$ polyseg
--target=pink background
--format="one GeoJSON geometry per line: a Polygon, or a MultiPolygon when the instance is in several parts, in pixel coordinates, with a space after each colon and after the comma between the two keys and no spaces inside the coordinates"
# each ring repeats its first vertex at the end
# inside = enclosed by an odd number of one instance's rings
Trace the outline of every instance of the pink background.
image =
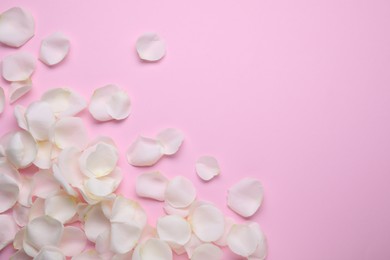
{"type": "MultiPolygon", "coordinates": [[[[390,259],[390,0],[259,0],[237,1],[229,0],[207,1],[96,1],[92,0],[42,1],[0,0],[0,12],[17,5],[30,9],[36,20],[36,36],[21,48],[37,55],[41,38],[55,31],[62,31],[71,38],[71,53],[63,63],[51,69],[39,62],[33,78],[34,90],[16,103],[25,105],[36,99],[48,88],[67,86],[75,89],[88,99],[94,89],[109,83],[115,83],[126,89],[132,98],[133,108],[131,116],[123,122],[98,124],[86,112],[81,115],[89,125],[91,138],[100,134],[113,135],[122,155],[120,163],[127,177],[120,190],[127,196],[135,197],[133,181],[139,173],[152,169],[159,169],[169,177],[183,175],[193,180],[198,190],[198,198],[215,202],[230,216],[243,220],[226,207],[226,189],[244,176],[252,176],[261,180],[265,188],[265,199],[260,211],[250,219],[259,223],[267,235],[269,243],[269,260],[390,259]],[[182,129],[187,138],[178,154],[170,158],[164,158],[152,168],[133,168],[126,163],[124,152],[139,133],[150,137],[167,126],[182,129]],[[133,47],[138,36],[149,31],[157,31],[167,42],[167,56],[155,65],[140,62],[133,47]],[[194,171],[194,162],[204,153],[216,156],[222,168],[222,175],[207,184],[200,182],[194,171]]],[[[0,134],[16,128],[10,105],[0,117],[0,134]]],[[[142,200],[150,216],[150,223],[154,223],[163,204],[142,200]]],[[[0,45],[0,58],[17,50],[0,45]]],[[[1,84],[8,93],[8,83],[1,79],[1,84]]],[[[227,253],[225,259],[239,259],[227,253]]]]}

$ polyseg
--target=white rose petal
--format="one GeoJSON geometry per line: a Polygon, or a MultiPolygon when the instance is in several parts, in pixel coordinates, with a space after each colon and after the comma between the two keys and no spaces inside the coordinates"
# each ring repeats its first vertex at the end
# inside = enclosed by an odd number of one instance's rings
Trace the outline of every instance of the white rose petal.
{"type": "Polygon", "coordinates": [[[40,171],[34,174],[33,177],[31,196],[34,196],[45,199],[57,193],[60,189],[60,187],[53,175],[49,170],[40,170],[40,171]]]}
{"type": "Polygon", "coordinates": [[[161,217],[157,220],[157,231],[159,238],[169,243],[173,243],[175,245],[182,245],[186,244],[190,240],[191,236],[191,230],[190,226],[184,218],[174,215],[169,215],[161,217]]]}
{"type": "Polygon", "coordinates": [[[129,163],[134,166],[150,166],[156,163],[163,155],[162,150],[163,149],[159,141],[153,139],[140,136],[132,143],[127,152],[127,159],[129,163]]]}
{"type": "Polygon", "coordinates": [[[19,196],[18,203],[26,207],[30,207],[32,203],[30,199],[31,198],[32,182],[32,178],[25,176],[24,175],[21,179],[21,180],[19,183],[19,196]]]}
{"type": "Polygon", "coordinates": [[[168,215],[177,215],[183,217],[187,217],[189,214],[189,208],[191,207],[181,208],[177,208],[173,207],[170,205],[166,203],[163,207],[164,212],[168,215]]]}
{"type": "Polygon", "coordinates": [[[44,208],[45,200],[40,198],[36,198],[34,202],[32,204],[29,213],[29,221],[30,221],[38,217],[44,216],[44,208]]]}
{"type": "Polygon", "coordinates": [[[37,146],[35,141],[29,132],[22,130],[10,134],[8,139],[5,145],[5,154],[10,162],[17,168],[25,168],[31,165],[31,163],[35,160],[37,152],[37,146]]]}
{"type": "Polygon", "coordinates": [[[191,238],[184,246],[184,248],[189,258],[191,259],[193,253],[195,249],[203,243],[196,235],[192,234],[191,238]]]}
{"type": "Polygon", "coordinates": [[[191,224],[194,232],[198,238],[205,242],[212,242],[217,240],[222,237],[224,232],[225,222],[223,213],[219,209],[212,205],[205,204],[198,207],[194,210],[190,217],[191,224]]]}
{"type": "Polygon", "coordinates": [[[17,52],[4,57],[2,64],[2,74],[4,78],[8,81],[23,81],[29,79],[33,73],[35,69],[35,58],[30,53],[24,52],[17,52]]]}
{"type": "Polygon", "coordinates": [[[37,155],[33,163],[38,167],[42,169],[49,169],[51,166],[51,159],[53,147],[52,143],[48,141],[43,141],[41,142],[37,142],[37,146],[38,150],[37,151],[37,155]]]}
{"type": "Polygon", "coordinates": [[[65,260],[66,258],[64,254],[58,248],[51,246],[44,246],[34,258],[34,260],[65,260]]]}
{"type": "Polygon", "coordinates": [[[131,223],[136,226],[139,226],[142,231],[146,225],[147,221],[147,216],[145,212],[138,202],[133,201],[125,198],[121,196],[117,196],[114,202],[112,209],[110,221],[112,222],[116,222],[120,223],[127,222],[131,223]]]}
{"type": "Polygon", "coordinates": [[[131,223],[119,223],[115,222],[111,224],[111,231],[110,248],[114,253],[119,254],[124,254],[128,252],[134,248],[141,235],[142,231],[139,226],[135,225],[131,223]]]}
{"type": "Polygon", "coordinates": [[[65,223],[72,219],[73,217],[76,213],[76,203],[73,197],[72,197],[68,195],[57,195],[47,198],[45,201],[45,214],[54,218],[63,223],[65,223]]]}
{"type": "Polygon", "coordinates": [[[29,217],[30,208],[24,206],[19,203],[16,203],[13,208],[12,214],[16,224],[21,227],[23,227],[28,223],[29,217]]]}
{"type": "Polygon", "coordinates": [[[155,238],[150,238],[142,244],[138,246],[137,247],[134,251],[133,255],[132,260],[153,260],[157,259],[162,260],[172,260],[173,258],[172,251],[167,243],[159,239],[155,238]]]}
{"type": "Polygon", "coordinates": [[[235,223],[235,222],[232,218],[228,217],[225,217],[225,223],[224,232],[221,238],[216,241],[214,241],[215,244],[219,246],[223,247],[227,245],[227,237],[229,233],[231,228],[235,223]]]}
{"type": "Polygon", "coordinates": [[[142,60],[151,61],[155,61],[159,60],[164,57],[166,50],[165,43],[157,34],[153,33],[146,33],[139,37],[136,43],[136,48],[139,56],[142,60]]]}
{"type": "Polygon", "coordinates": [[[74,116],[80,112],[85,108],[87,104],[83,97],[71,90],[66,88],[54,88],[56,89],[51,89],[47,91],[42,95],[41,100],[49,104],[53,112],[56,116],[60,118],[66,116],[74,116]]]}
{"type": "Polygon", "coordinates": [[[31,14],[25,10],[19,7],[13,7],[0,14],[1,17],[0,22],[0,42],[9,46],[15,47],[19,47],[26,43],[28,40],[34,36],[35,25],[34,20],[31,14]]]}
{"type": "Polygon", "coordinates": [[[159,133],[156,138],[159,142],[160,141],[163,147],[163,153],[167,155],[171,155],[176,153],[180,147],[184,139],[184,136],[182,132],[176,129],[172,128],[167,128],[159,133]]]}
{"type": "Polygon", "coordinates": [[[88,137],[86,129],[84,123],[82,119],[77,117],[63,117],[58,120],[54,125],[53,132],[53,136],[54,142],[58,148],[63,149],[70,147],[74,147],[82,149],[86,146],[88,141],[88,137]]]}
{"type": "Polygon", "coordinates": [[[15,180],[8,176],[2,173],[0,173],[0,202],[1,200],[0,207],[0,213],[7,211],[9,209],[17,202],[19,193],[19,189],[18,185],[15,181],[15,180]]]}
{"type": "Polygon", "coordinates": [[[4,91],[2,87],[0,87],[0,114],[4,111],[5,105],[5,96],[4,91]]]}
{"type": "Polygon", "coordinates": [[[26,111],[25,116],[29,131],[34,138],[39,141],[49,140],[49,135],[51,127],[55,124],[55,118],[53,113],[49,104],[45,102],[34,102],[28,106],[26,111]]]}
{"type": "Polygon", "coordinates": [[[63,60],[67,55],[69,51],[70,46],[70,42],[68,38],[63,33],[59,32],[56,32],[44,38],[41,43],[39,59],[47,65],[51,66],[57,64],[63,60]]]}
{"type": "Polygon", "coordinates": [[[83,251],[87,244],[87,238],[84,232],[84,231],[79,228],[72,226],[68,226],[64,228],[64,231],[60,242],[59,247],[64,254],[64,255],[69,256],[74,256],[78,255],[83,251]]]}
{"type": "Polygon", "coordinates": [[[110,223],[103,213],[99,204],[98,204],[94,206],[86,213],[85,218],[84,230],[87,237],[89,241],[95,242],[98,236],[104,232],[110,229],[110,223]]]}
{"type": "Polygon", "coordinates": [[[230,208],[234,211],[240,215],[244,217],[249,217],[253,215],[259,208],[262,202],[263,198],[263,188],[261,184],[258,180],[250,178],[245,178],[240,181],[234,185],[228,190],[228,194],[227,203],[230,208]]]}
{"type": "Polygon", "coordinates": [[[1,250],[14,240],[14,238],[18,230],[18,228],[13,218],[9,215],[0,215],[0,250],[1,250]]]}
{"type": "Polygon", "coordinates": [[[166,189],[165,195],[165,199],[167,203],[173,207],[178,208],[183,208],[187,207],[195,200],[196,196],[196,192],[195,188],[190,180],[186,178],[181,176],[178,176],[169,181],[169,182],[166,189]]]}
{"type": "Polygon", "coordinates": [[[102,260],[102,259],[98,253],[94,250],[93,249],[89,249],[78,255],[74,257],[72,257],[72,260],[102,260]]]}
{"type": "Polygon", "coordinates": [[[16,105],[14,111],[14,115],[18,125],[21,129],[28,130],[28,127],[27,122],[25,116],[26,108],[20,105],[16,105]]]}
{"type": "Polygon", "coordinates": [[[12,104],[13,103],[26,94],[30,91],[32,87],[32,83],[31,79],[28,79],[24,81],[18,81],[12,82],[10,87],[9,94],[10,103],[12,104]]]}
{"type": "Polygon", "coordinates": [[[266,258],[267,254],[267,243],[266,238],[264,234],[260,228],[259,224],[258,224],[254,222],[249,222],[248,225],[256,234],[258,244],[256,249],[255,252],[248,257],[248,260],[263,260],[266,258]]]}
{"type": "Polygon", "coordinates": [[[168,179],[165,177],[159,172],[147,172],[149,173],[144,173],[140,175],[137,177],[135,186],[136,192],[138,196],[153,199],[160,201],[164,201],[165,197],[165,191],[168,183],[168,179]]]}
{"type": "Polygon", "coordinates": [[[19,250],[16,252],[12,255],[11,255],[9,259],[12,260],[31,260],[31,257],[24,252],[24,250],[19,250]]]}
{"type": "Polygon", "coordinates": [[[222,252],[222,250],[217,246],[210,243],[206,243],[199,246],[195,249],[192,255],[191,260],[202,260],[206,259],[215,260],[221,260],[223,255],[222,252]]]}
{"type": "Polygon", "coordinates": [[[228,235],[227,239],[227,243],[231,251],[243,257],[247,257],[254,253],[257,247],[258,243],[258,237],[256,231],[247,224],[237,224],[232,226],[228,235]]]}
{"type": "Polygon", "coordinates": [[[79,158],[81,154],[80,150],[76,148],[72,147],[65,149],[61,151],[58,157],[58,162],[59,174],[65,178],[68,183],[75,187],[79,187],[82,185],[83,179],[83,175],[81,172],[79,165],[79,158]]]}
{"type": "Polygon", "coordinates": [[[201,156],[197,161],[195,167],[196,167],[196,171],[198,175],[202,180],[207,181],[211,180],[211,179],[220,174],[220,168],[217,161],[214,157],[208,156],[201,156]]]}

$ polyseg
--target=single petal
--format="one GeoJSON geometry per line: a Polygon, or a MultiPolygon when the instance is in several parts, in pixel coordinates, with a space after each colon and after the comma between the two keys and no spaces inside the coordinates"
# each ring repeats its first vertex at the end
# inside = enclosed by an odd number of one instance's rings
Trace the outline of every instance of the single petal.
{"type": "Polygon", "coordinates": [[[54,246],[58,245],[62,236],[64,227],[63,227],[62,223],[55,219],[49,216],[42,216],[34,219],[30,221],[26,227],[25,241],[39,251],[43,246],[54,246]]]}
{"type": "Polygon", "coordinates": [[[50,105],[52,110],[56,116],[60,118],[66,116],[74,116],[83,110],[87,106],[86,102],[82,96],[70,89],[66,88],[54,88],[56,89],[51,89],[47,91],[42,95],[41,100],[46,102],[50,105]]]}
{"type": "Polygon", "coordinates": [[[2,87],[0,87],[0,114],[4,111],[5,103],[5,96],[4,91],[2,87]]]}
{"type": "Polygon", "coordinates": [[[223,255],[222,252],[222,251],[219,247],[215,245],[210,243],[206,243],[199,246],[195,249],[192,255],[191,260],[202,260],[206,259],[215,260],[221,260],[223,255]]]}
{"type": "Polygon", "coordinates": [[[2,72],[3,78],[9,81],[23,81],[29,79],[35,69],[35,58],[30,53],[24,52],[17,52],[4,57],[2,64],[2,72]]]}
{"type": "Polygon", "coordinates": [[[24,250],[19,250],[16,252],[12,255],[11,255],[9,259],[12,260],[31,260],[31,257],[24,252],[24,250]]]}
{"type": "Polygon", "coordinates": [[[159,142],[160,141],[163,147],[162,152],[166,155],[172,155],[176,153],[180,147],[184,139],[184,136],[182,132],[176,129],[172,128],[167,128],[159,133],[156,138],[159,142]]]}
{"type": "Polygon", "coordinates": [[[53,145],[51,142],[47,141],[40,141],[42,142],[37,142],[37,148],[38,148],[36,157],[33,163],[35,165],[39,168],[42,169],[49,169],[51,166],[51,161],[52,155],[53,145]]]}
{"type": "Polygon", "coordinates": [[[45,199],[57,193],[60,189],[60,187],[53,175],[49,170],[41,170],[39,171],[33,175],[33,181],[32,185],[31,196],[34,196],[45,199]]]}
{"type": "Polygon", "coordinates": [[[201,156],[197,161],[195,167],[196,167],[196,171],[199,177],[203,180],[208,181],[220,174],[220,168],[217,161],[214,157],[210,156],[201,156]]]}
{"type": "Polygon", "coordinates": [[[55,124],[55,118],[50,106],[48,103],[39,101],[33,103],[29,105],[26,111],[25,116],[28,125],[29,131],[34,138],[39,141],[49,140],[49,135],[51,127],[55,124]]]}
{"type": "Polygon", "coordinates": [[[14,238],[18,230],[18,228],[13,218],[9,215],[0,215],[0,250],[1,250],[14,240],[14,238]]]}
{"type": "Polygon", "coordinates": [[[111,236],[110,243],[111,247],[110,248],[114,253],[119,254],[124,254],[128,252],[133,249],[136,244],[141,236],[142,230],[140,226],[130,223],[120,223],[116,222],[111,224],[111,236]]]}
{"type": "Polygon", "coordinates": [[[58,148],[63,149],[70,147],[74,147],[82,149],[87,145],[88,139],[88,135],[84,123],[82,119],[77,117],[63,117],[58,120],[54,125],[53,132],[53,140],[58,148]]]}
{"type": "Polygon", "coordinates": [[[162,146],[159,141],[153,139],[140,136],[132,143],[127,152],[127,159],[129,163],[134,166],[150,166],[156,163],[163,155],[162,150],[162,146]]]}
{"type": "Polygon", "coordinates": [[[93,94],[91,98],[89,106],[89,110],[91,114],[96,120],[101,121],[108,121],[113,119],[120,120],[127,118],[129,116],[131,109],[131,104],[130,99],[128,95],[125,91],[120,89],[117,85],[107,85],[106,86],[96,89],[93,94]]]}
{"type": "Polygon", "coordinates": [[[18,81],[12,82],[10,87],[9,94],[10,103],[12,104],[13,103],[26,94],[30,91],[32,87],[32,83],[31,79],[28,79],[24,81],[18,81]]]}
{"type": "Polygon", "coordinates": [[[131,223],[136,226],[139,226],[142,231],[147,223],[147,216],[143,208],[139,204],[139,203],[121,196],[117,196],[114,202],[112,209],[110,221],[113,222],[119,222],[117,223],[127,222],[131,223]]]}
{"type": "Polygon", "coordinates": [[[4,212],[11,208],[17,202],[19,193],[19,189],[18,184],[15,182],[16,181],[7,175],[0,173],[0,202],[1,200],[0,207],[0,213],[4,212]]]}
{"type": "Polygon", "coordinates": [[[19,7],[13,7],[0,14],[1,18],[0,23],[0,42],[9,46],[14,47],[19,47],[25,44],[28,40],[34,36],[35,25],[34,20],[31,14],[27,11],[19,7]]]}
{"type": "Polygon", "coordinates": [[[214,241],[215,244],[223,247],[227,245],[227,237],[229,233],[231,228],[235,223],[235,222],[232,218],[228,217],[225,217],[225,223],[224,232],[220,239],[219,239],[216,241],[214,241]]]}
{"type": "Polygon", "coordinates": [[[227,203],[230,208],[234,211],[240,215],[244,217],[249,217],[253,215],[259,208],[262,202],[263,198],[263,188],[261,184],[258,180],[251,178],[245,178],[240,181],[231,187],[228,191],[227,203]]]}
{"type": "Polygon", "coordinates": [[[12,214],[16,224],[21,227],[23,227],[26,225],[27,225],[29,218],[30,207],[26,207],[18,203],[16,203],[13,208],[12,214]]]}
{"type": "Polygon", "coordinates": [[[195,200],[196,196],[196,192],[195,188],[190,180],[182,176],[178,176],[169,181],[169,182],[166,189],[165,195],[165,199],[167,203],[173,207],[178,208],[184,208],[189,206],[195,200]]]}
{"type": "Polygon", "coordinates": [[[110,223],[103,213],[100,204],[98,204],[90,208],[90,210],[86,213],[85,218],[84,229],[87,237],[89,241],[95,242],[98,236],[105,231],[110,229],[110,223]]]}
{"type": "Polygon", "coordinates": [[[59,32],[56,32],[44,38],[41,43],[39,59],[47,65],[51,66],[57,64],[63,60],[67,55],[69,51],[70,46],[70,42],[68,38],[63,33],[59,32]]]}
{"type": "Polygon", "coordinates": [[[102,259],[98,253],[93,249],[89,249],[74,257],[72,257],[72,260],[102,260],[102,259]]]}
{"type": "Polygon", "coordinates": [[[156,172],[152,172],[144,173],[142,174],[137,177],[135,187],[137,195],[141,197],[149,198],[154,199],[160,201],[164,201],[165,197],[165,191],[168,183],[168,179],[159,172],[155,171],[156,172]]]}
{"type": "Polygon", "coordinates": [[[258,245],[258,237],[256,231],[247,224],[237,224],[232,226],[228,235],[227,239],[227,243],[231,251],[243,257],[247,257],[254,253],[258,245]]]}
{"type": "Polygon", "coordinates": [[[191,230],[190,226],[184,218],[174,215],[169,215],[161,217],[157,220],[157,231],[159,238],[169,243],[172,243],[178,245],[184,245],[190,240],[191,236],[191,230]]]}
{"type": "Polygon", "coordinates": [[[42,248],[41,249],[38,254],[34,257],[34,260],[64,260],[66,259],[65,255],[61,252],[61,250],[55,247],[51,246],[46,246],[42,248]]]}
{"type": "Polygon", "coordinates": [[[132,260],[153,260],[157,259],[162,260],[172,260],[173,258],[172,250],[171,249],[167,243],[159,239],[155,238],[150,238],[142,244],[138,246],[137,247],[134,251],[132,260]]]}
{"type": "Polygon", "coordinates": [[[224,215],[219,209],[212,205],[205,204],[198,207],[194,210],[190,217],[190,222],[192,226],[193,231],[197,236],[200,239],[205,242],[212,242],[217,240],[222,237],[224,230],[225,224],[224,215]]]}
{"type": "Polygon", "coordinates": [[[59,247],[63,253],[67,256],[74,256],[78,255],[83,251],[87,244],[87,239],[85,233],[79,228],[72,226],[68,226],[64,228],[64,231],[60,242],[59,247]]]}
{"type": "Polygon", "coordinates": [[[65,223],[72,219],[73,217],[76,213],[76,202],[74,198],[68,195],[55,195],[57,196],[52,196],[46,199],[45,202],[45,214],[54,218],[63,223],[65,223]]]}
{"type": "Polygon", "coordinates": [[[164,57],[164,56],[166,52],[165,42],[161,38],[160,36],[154,33],[145,33],[138,38],[136,44],[136,48],[139,56],[142,60],[151,61],[157,61],[164,57]]]}
{"type": "Polygon", "coordinates": [[[28,130],[28,127],[27,122],[25,116],[26,108],[20,105],[16,105],[14,111],[14,115],[16,119],[18,125],[21,129],[28,130]]]}
{"type": "Polygon", "coordinates": [[[12,133],[7,141],[7,143],[5,146],[5,153],[9,161],[17,168],[25,168],[29,166],[35,160],[37,152],[37,146],[34,139],[28,132],[23,130],[12,133]]]}

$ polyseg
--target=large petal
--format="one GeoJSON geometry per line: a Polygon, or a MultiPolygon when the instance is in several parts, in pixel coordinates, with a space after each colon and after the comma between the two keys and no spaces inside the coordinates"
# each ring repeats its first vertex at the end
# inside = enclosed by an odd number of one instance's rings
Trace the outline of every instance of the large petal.
{"type": "Polygon", "coordinates": [[[37,146],[35,141],[32,136],[27,131],[21,130],[10,134],[5,146],[5,153],[9,161],[17,168],[25,168],[29,166],[35,160],[37,152],[37,146]]]}
{"type": "Polygon", "coordinates": [[[11,243],[15,236],[18,230],[18,228],[13,218],[9,215],[0,215],[0,250],[1,250],[10,243],[11,243]]]}
{"type": "Polygon", "coordinates": [[[154,164],[162,157],[163,153],[163,148],[159,141],[149,138],[139,136],[130,146],[127,152],[127,159],[129,163],[134,166],[150,166],[154,164]]]}
{"type": "Polygon", "coordinates": [[[90,208],[90,210],[86,213],[85,218],[84,229],[87,237],[90,241],[95,242],[98,236],[104,232],[110,229],[110,223],[103,213],[100,204],[97,204],[90,208]]]}
{"type": "Polygon", "coordinates": [[[53,130],[53,140],[58,148],[63,149],[70,147],[75,147],[81,149],[85,148],[87,144],[88,140],[88,135],[84,123],[82,119],[77,117],[63,117],[58,120],[55,124],[53,130]]]}
{"type": "Polygon", "coordinates": [[[86,106],[86,102],[82,96],[75,92],[67,88],[54,88],[56,89],[51,89],[47,91],[42,95],[41,100],[46,102],[50,105],[52,110],[57,117],[72,116],[76,115],[83,110],[86,106]]]}
{"type": "Polygon", "coordinates": [[[201,205],[194,210],[190,217],[190,222],[192,226],[193,231],[197,236],[200,239],[205,242],[212,242],[217,240],[222,237],[224,232],[225,222],[223,213],[219,209],[212,205],[204,204],[206,205],[201,205]]]}
{"type": "Polygon", "coordinates": [[[168,215],[161,217],[157,220],[157,231],[159,238],[169,243],[176,245],[184,245],[190,240],[191,236],[191,230],[190,226],[184,218],[174,215],[168,215]]]}
{"type": "Polygon", "coordinates": [[[133,255],[132,260],[157,260],[155,259],[164,260],[172,260],[173,258],[172,250],[171,249],[167,243],[159,239],[155,238],[150,238],[142,244],[138,246],[137,247],[134,251],[133,255]]]}
{"type": "Polygon", "coordinates": [[[234,211],[240,215],[244,217],[249,217],[253,215],[259,208],[262,202],[263,198],[263,188],[261,184],[258,180],[251,178],[245,178],[240,181],[231,187],[228,191],[227,203],[230,208],[234,211]]]}
{"type": "Polygon", "coordinates": [[[167,186],[165,194],[165,199],[167,203],[173,207],[178,208],[183,208],[187,207],[195,200],[196,196],[196,191],[194,186],[190,180],[182,176],[178,176],[170,180],[170,181],[167,186]]]}
{"type": "Polygon", "coordinates": [[[13,103],[26,94],[30,91],[32,87],[32,83],[31,79],[28,79],[24,81],[20,81],[12,82],[11,85],[9,92],[9,97],[11,105],[13,103]]]}
{"type": "Polygon", "coordinates": [[[67,256],[74,256],[78,255],[83,251],[87,244],[87,238],[84,232],[79,228],[72,226],[68,226],[64,228],[64,231],[60,242],[59,247],[63,253],[67,256]]]}
{"type": "Polygon", "coordinates": [[[28,40],[34,36],[35,25],[34,20],[31,14],[27,11],[19,7],[13,7],[0,14],[1,17],[0,22],[0,42],[7,45],[14,47],[19,47],[26,43],[28,40]]]}
{"type": "Polygon", "coordinates": [[[163,148],[162,150],[164,154],[169,155],[175,154],[181,146],[184,139],[184,136],[182,132],[176,129],[172,128],[167,128],[162,131],[157,135],[156,139],[161,143],[163,148]]]}
{"type": "Polygon", "coordinates": [[[4,111],[5,105],[5,96],[4,91],[2,87],[0,87],[0,114],[4,111]]]}
{"type": "Polygon", "coordinates": [[[152,172],[144,173],[142,174],[137,177],[135,187],[137,195],[141,197],[149,198],[154,199],[160,201],[164,201],[165,197],[165,191],[168,183],[168,179],[159,172],[155,171],[156,172],[152,172]]]}
{"type": "Polygon", "coordinates": [[[160,36],[154,33],[145,33],[139,37],[136,43],[136,49],[140,58],[143,60],[150,61],[157,61],[164,57],[166,50],[165,43],[161,38],[160,36]]]}
{"type": "Polygon", "coordinates": [[[215,245],[210,243],[206,243],[199,246],[194,250],[192,255],[191,260],[203,260],[207,259],[214,260],[221,260],[223,255],[222,252],[222,251],[219,247],[215,245]]]}
{"type": "Polygon", "coordinates": [[[220,169],[217,161],[214,157],[210,156],[201,156],[197,161],[195,166],[196,170],[197,173],[200,178],[205,181],[209,181],[220,173],[220,169]]]}
{"type": "Polygon", "coordinates": [[[214,241],[215,244],[222,247],[227,245],[227,237],[230,231],[230,230],[235,223],[235,221],[233,219],[229,217],[225,217],[225,223],[224,232],[222,236],[216,241],[214,241]]]}
{"type": "Polygon", "coordinates": [[[63,60],[67,55],[69,51],[70,46],[70,42],[69,40],[63,33],[59,32],[56,32],[44,38],[41,43],[39,59],[47,65],[51,66],[57,64],[63,60]]]}
{"type": "Polygon", "coordinates": [[[45,214],[54,218],[58,220],[63,223],[65,223],[72,219],[73,217],[76,213],[76,203],[75,198],[68,195],[55,195],[57,196],[52,196],[46,199],[45,202],[45,214]]]}
{"type": "Polygon", "coordinates": [[[4,78],[8,81],[22,81],[27,80],[31,76],[35,69],[35,58],[30,53],[24,52],[17,52],[4,57],[2,64],[2,74],[4,78]]]}
{"type": "Polygon", "coordinates": [[[16,181],[7,175],[0,173],[0,202],[1,200],[0,207],[0,213],[7,211],[9,209],[17,202],[19,193],[19,189],[18,184],[15,182],[16,181]]]}
{"type": "Polygon", "coordinates": [[[29,131],[33,137],[37,140],[41,141],[48,140],[51,127],[55,124],[55,118],[50,106],[48,103],[39,101],[33,103],[29,105],[26,111],[25,116],[28,125],[29,131]]]}

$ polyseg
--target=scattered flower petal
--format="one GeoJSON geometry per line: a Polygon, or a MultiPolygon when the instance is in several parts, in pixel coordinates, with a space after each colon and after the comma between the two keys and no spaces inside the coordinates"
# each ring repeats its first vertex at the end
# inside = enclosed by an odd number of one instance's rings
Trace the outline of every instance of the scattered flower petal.
{"type": "Polygon", "coordinates": [[[103,260],[100,256],[96,251],[92,249],[88,249],[82,253],[72,258],[72,260],[103,260]]]}
{"type": "Polygon", "coordinates": [[[5,154],[10,162],[17,168],[25,168],[29,166],[35,160],[37,152],[37,146],[33,138],[30,133],[22,130],[10,134],[7,139],[5,146],[5,154]]]}
{"type": "Polygon", "coordinates": [[[219,247],[215,245],[210,243],[206,243],[199,246],[195,249],[192,255],[191,260],[205,260],[203,259],[221,260],[223,255],[222,252],[222,251],[219,247]]]}
{"type": "Polygon", "coordinates": [[[137,246],[133,254],[132,260],[153,260],[157,259],[162,260],[172,260],[173,258],[172,251],[167,243],[159,239],[155,238],[150,238],[142,244],[137,246]]]}
{"type": "Polygon", "coordinates": [[[186,244],[190,240],[191,236],[191,230],[190,226],[184,218],[174,215],[169,215],[161,217],[157,220],[157,231],[159,238],[165,241],[170,244],[177,245],[182,245],[186,244]]]}
{"type": "Polygon", "coordinates": [[[63,223],[67,223],[70,219],[71,220],[76,213],[76,203],[74,198],[68,195],[58,195],[47,198],[45,201],[45,214],[54,218],[63,223]]]}
{"type": "Polygon", "coordinates": [[[8,81],[24,81],[30,78],[35,69],[35,59],[30,53],[24,52],[17,52],[4,57],[2,64],[2,74],[4,78],[8,81]]]}
{"type": "Polygon", "coordinates": [[[5,247],[10,243],[11,243],[15,236],[18,230],[18,228],[13,218],[9,215],[0,215],[0,250],[1,250],[5,247]]]}
{"type": "Polygon", "coordinates": [[[16,224],[21,227],[23,227],[28,224],[30,208],[24,206],[19,203],[16,203],[13,208],[12,214],[16,224]]]}
{"type": "Polygon", "coordinates": [[[1,18],[0,23],[0,42],[9,46],[14,47],[19,47],[25,44],[28,40],[34,36],[35,25],[34,20],[31,14],[25,10],[19,7],[13,7],[0,14],[1,18]]]}
{"type": "Polygon", "coordinates": [[[14,253],[14,254],[10,256],[10,260],[31,260],[31,257],[24,252],[24,250],[18,250],[18,251],[14,253]]]}
{"type": "Polygon", "coordinates": [[[18,81],[12,82],[10,87],[9,94],[10,103],[12,104],[13,103],[26,94],[30,91],[32,87],[32,83],[31,79],[28,79],[24,81],[18,81]]]}
{"type": "Polygon", "coordinates": [[[15,181],[15,180],[8,176],[2,173],[0,173],[0,202],[1,200],[0,207],[0,213],[4,212],[11,208],[17,202],[19,193],[19,189],[18,185],[15,181]]]}
{"type": "Polygon", "coordinates": [[[75,117],[65,117],[60,119],[54,124],[53,133],[53,140],[58,148],[63,149],[70,147],[74,147],[82,149],[87,145],[88,139],[87,131],[81,118],[75,117]]]}
{"type": "Polygon", "coordinates": [[[168,183],[168,179],[159,172],[147,172],[149,173],[144,173],[140,175],[137,177],[135,186],[136,192],[138,196],[153,199],[160,201],[164,201],[165,197],[165,191],[168,183]]]}
{"type": "Polygon", "coordinates": [[[47,91],[42,95],[41,100],[49,104],[52,110],[56,117],[74,116],[80,112],[85,108],[87,104],[83,97],[71,90],[66,88],[54,88],[56,89],[51,89],[47,91]]]}
{"type": "Polygon", "coordinates": [[[196,192],[195,188],[190,180],[186,178],[181,176],[178,176],[169,181],[169,182],[166,189],[165,195],[165,199],[167,203],[173,207],[178,208],[184,208],[189,206],[195,200],[196,196],[196,192]]]}
{"type": "Polygon", "coordinates": [[[156,138],[157,140],[161,142],[163,148],[162,150],[165,155],[172,155],[176,153],[180,147],[184,139],[184,136],[182,132],[176,129],[172,128],[167,128],[159,133],[156,138]]]}
{"type": "Polygon", "coordinates": [[[49,135],[51,127],[55,124],[55,118],[50,106],[48,103],[39,101],[33,103],[29,105],[26,111],[25,116],[29,131],[36,140],[41,141],[49,140],[49,135]]]}
{"type": "Polygon", "coordinates": [[[117,254],[124,254],[128,252],[134,248],[141,235],[142,231],[139,226],[135,225],[131,223],[119,223],[115,222],[111,224],[110,250],[117,254]]]}
{"type": "Polygon", "coordinates": [[[142,60],[151,61],[157,61],[164,57],[166,50],[165,43],[157,34],[153,33],[146,33],[139,37],[136,43],[136,48],[139,56],[142,60]]]}
{"type": "Polygon", "coordinates": [[[211,180],[211,179],[220,174],[220,168],[217,161],[214,157],[208,156],[202,156],[197,160],[196,165],[196,171],[198,175],[202,180],[207,181],[211,180]]]}
{"type": "Polygon", "coordinates": [[[56,32],[46,37],[42,40],[40,49],[40,53],[39,57],[41,61],[47,65],[51,66],[60,63],[67,55],[69,51],[70,46],[70,42],[68,38],[63,33],[59,32],[56,32]]]}
{"type": "Polygon", "coordinates": [[[25,116],[26,108],[20,105],[16,105],[14,111],[14,115],[16,119],[17,123],[20,128],[24,130],[28,130],[28,127],[27,122],[25,116]]]}
{"type": "Polygon", "coordinates": [[[31,192],[31,196],[34,196],[45,199],[57,193],[58,192],[60,187],[53,175],[49,170],[41,170],[39,171],[33,175],[33,179],[31,192]]]}
{"type": "Polygon", "coordinates": [[[95,242],[98,236],[104,232],[110,229],[110,223],[103,213],[100,204],[98,204],[94,206],[86,213],[85,218],[84,230],[89,241],[95,242]]]}
{"type": "Polygon", "coordinates": [[[227,238],[227,243],[231,251],[241,256],[246,257],[252,255],[255,251],[258,245],[258,238],[255,230],[249,226],[245,224],[237,224],[232,226],[227,238]]]}
{"type": "Polygon", "coordinates": [[[59,247],[64,254],[64,255],[69,256],[74,256],[78,255],[83,251],[87,244],[87,238],[84,232],[79,228],[72,226],[68,226],[64,228],[63,234],[60,242],[59,247]]]}
{"type": "Polygon", "coordinates": [[[127,152],[127,159],[129,163],[134,166],[150,166],[156,163],[163,155],[162,150],[162,146],[158,141],[153,139],[140,136],[134,142],[129,148],[127,152]]]}
{"type": "Polygon", "coordinates": [[[33,163],[38,167],[41,169],[49,169],[51,166],[51,159],[53,147],[52,143],[48,141],[40,141],[42,142],[37,142],[37,146],[38,150],[37,151],[37,155],[33,163]]]}
{"type": "Polygon", "coordinates": [[[224,232],[225,222],[224,215],[219,209],[212,205],[206,204],[201,205],[194,210],[190,217],[190,222],[192,226],[193,231],[197,237],[201,240],[205,242],[213,242],[221,238],[224,232]]]}

